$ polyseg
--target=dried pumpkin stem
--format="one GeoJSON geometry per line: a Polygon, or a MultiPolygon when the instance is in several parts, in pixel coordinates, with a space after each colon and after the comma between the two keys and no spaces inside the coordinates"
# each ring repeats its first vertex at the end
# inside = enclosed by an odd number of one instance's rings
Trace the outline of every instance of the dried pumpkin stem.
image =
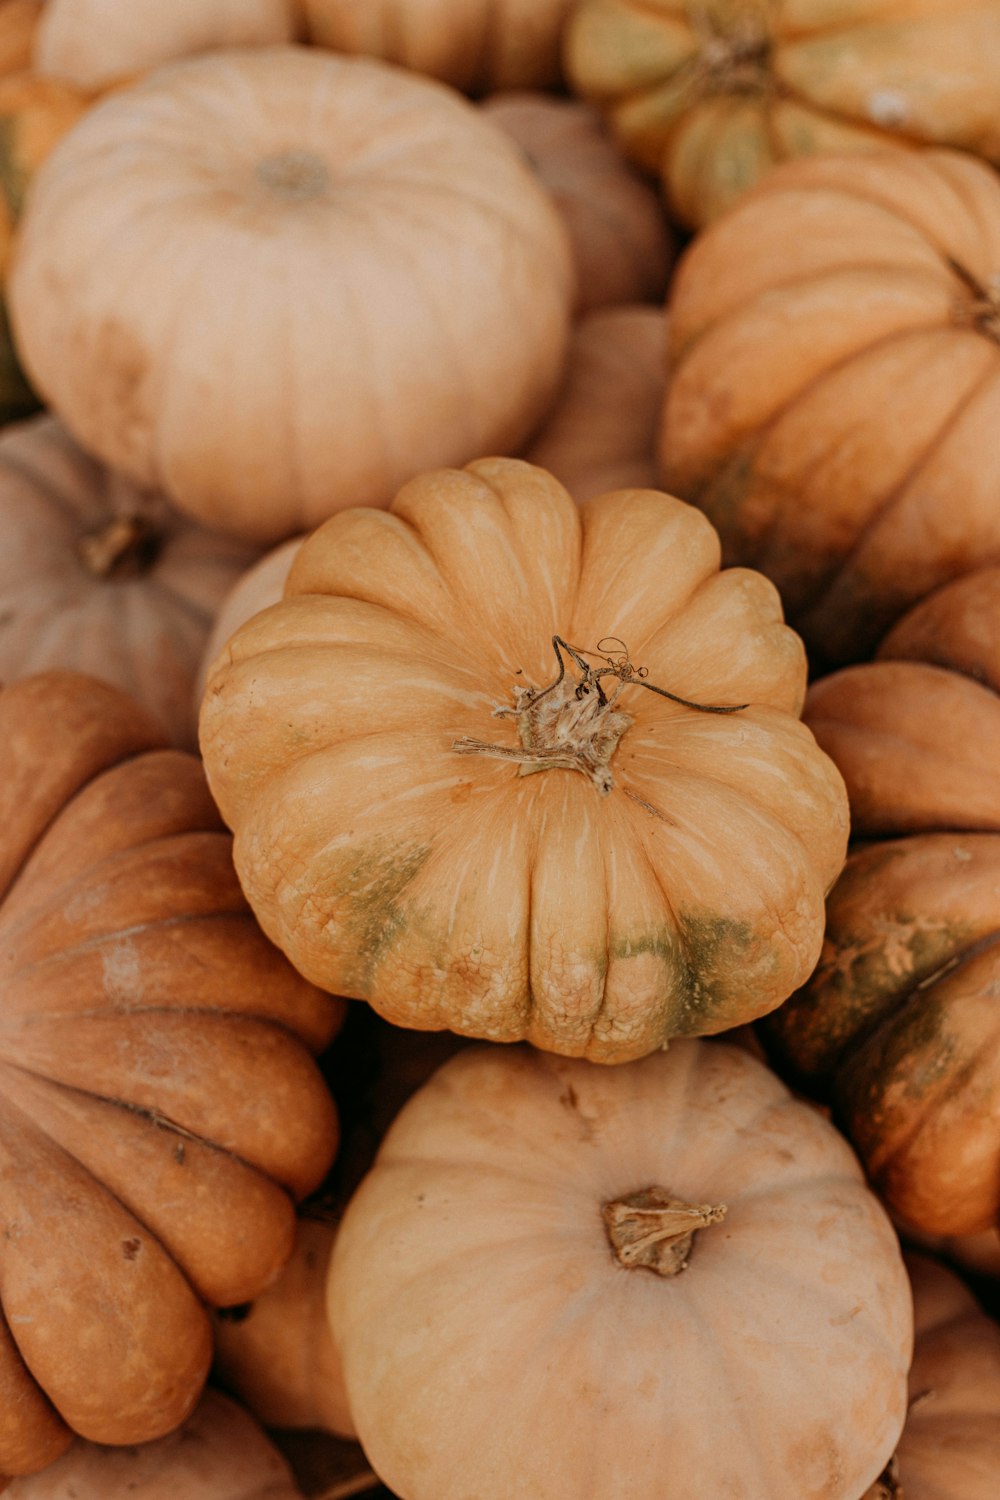
{"type": "Polygon", "coordinates": [[[99,528],[85,534],[76,541],[77,553],[87,570],[97,577],[106,579],[138,576],[148,570],[154,563],[161,549],[163,538],[158,528],[149,518],[138,513],[129,513],[114,518],[99,528]]]}
{"type": "Polygon", "coordinates": [[[680,1273],[687,1266],[695,1232],[723,1220],[726,1212],[726,1205],[691,1204],[661,1187],[653,1186],[603,1205],[602,1213],[609,1239],[617,1259],[625,1268],[645,1267],[664,1277],[671,1277],[680,1273]]]}

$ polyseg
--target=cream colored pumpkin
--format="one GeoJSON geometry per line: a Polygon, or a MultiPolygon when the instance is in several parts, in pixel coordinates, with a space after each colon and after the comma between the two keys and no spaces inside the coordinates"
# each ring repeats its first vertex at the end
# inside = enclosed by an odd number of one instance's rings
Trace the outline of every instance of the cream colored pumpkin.
{"type": "Polygon", "coordinates": [[[50,667],[70,668],[103,678],[130,693],[159,718],[177,745],[194,747],[196,717],[191,704],[193,683],[216,608],[255,555],[251,546],[199,527],[154,493],[142,491],[82,451],[55,417],[42,416],[7,430],[0,440],[0,680],[10,681],[50,667]]]}
{"type": "Polygon", "coordinates": [[[64,139],[38,172],[20,231],[9,291],[12,323],[29,377],[84,445],[140,484],[160,488],[205,523],[267,543],[308,528],[346,504],[386,505],[401,482],[426,467],[516,449],[541,421],[562,373],[573,287],[567,235],[553,204],[508,138],[454,91],[378,62],[292,46],[218,53],[179,62],[102,102],[64,139]]]}
{"type": "Polygon", "coordinates": [[[361,1445],[385,1484],[408,1500],[692,1500],[699,1495],[746,1500],[857,1500],[889,1459],[903,1423],[911,1348],[910,1291],[895,1235],[842,1137],[747,1053],[719,1043],[685,1041],[641,1061],[610,1070],[521,1048],[470,1047],[442,1067],[403,1109],[341,1223],[331,1261],[328,1306],[361,1445]]]}
{"type": "Polygon", "coordinates": [[[544,425],[525,452],[526,459],[550,471],[580,503],[602,493],[621,488],[656,488],[660,485],[657,443],[666,383],[666,332],[661,308],[632,304],[601,308],[582,317],[574,327],[563,388],[544,425]]]}
{"type": "Polygon", "coordinates": [[[240,626],[261,610],[280,600],[290,567],[304,539],[297,535],[268,551],[239,577],[225,597],[216,615],[204,647],[194,686],[194,715],[197,720],[210,666],[228,640],[240,626]]]}
{"type": "Polygon", "coordinates": [[[608,304],[660,301],[665,290],[672,259],[672,243],[657,191],[627,164],[608,132],[598,111],[579,101],[528,91],[499,93],[483,100],[482,110],[520,146],[545,187],[551,193],[567,224],[577,272],[577,314],[608,304]]]}
{"type": "Polygon", "coordinates": [[[47,0],[35,33],[33,63],[36,72],[94,89],[117,79],[144,71],[169,60],[212,49],[287,42],[294,39],[297,27],[296,0],[47,0]]]}

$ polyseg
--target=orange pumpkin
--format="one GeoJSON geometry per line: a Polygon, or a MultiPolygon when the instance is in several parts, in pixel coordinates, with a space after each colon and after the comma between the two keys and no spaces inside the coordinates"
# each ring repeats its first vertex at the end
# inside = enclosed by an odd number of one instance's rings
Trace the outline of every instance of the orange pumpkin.
{"type": "Polygon", "coordinates": [[[662,309],[629,304],[599,309],[580,318],[574,327],[562,389],[544,424],[524,453],[525,458],[550,472],[580,502],[617,488],[659,488],[657,438],[666,382],[665,333],[662,309]]]}
{"type": "Polygon", "coordinates": [[[875,662],[846,669],[813,684],[804,718],[846,777],[854,833],[864,841],[851,855],[828,901],[827,930],[820,962],[808,984],[768,1021],[766,1035],[795,1075],[827,1095],[874,1182],[901,1220],[934,1235],[975,1234],[1000,1225],[1000,1013],[995,1002],[1000,978],[1000,780],[997,775],[1000,710],[1000,568],[949,585],[897,626],[875,662]],[[933,663],[918,659],[929,618],[934,620],[933,663]],[[992,618],[995,632],[984,650],[972,644],[992,618]]]}
{"type": "Polygon", "coordinates": [[[45,0],[0,0],[0,76],[29,68],[35,33],[45,0]]]}
{"type": "Polygon", "coordinates": [[[304,974],[336,993],[366,999],[393,1023],[537,1045],[610,1062],[642,1055],[676,1035],[720,1031],[774,1007],[807,975],[819,952],[824,893],[843,861],[848,820],[839,777],[797,719],[805,672],[800,642],[782,623],[776,593],[763,577],[739,569],[719,575],[717,537],[698,511],[656,491],[626,489],[578,506],[548,473],[516,459],[495,459],[419,477],[399,493],[390,511],[349,510],[317,530],[296,555],[282,601],[245,624],[228,643],[209,678],[199,730],[212,790],[234,835],[240,879],[265,929],[304,974]]]}
{"type": "Polygon", "coordinates": [[[628,154],[660,174],[672,210],[687,224],[702,225],[719,214],[778,162],[819,152],[870,151],[893,145],[948,145],[970,149],[1000,163],[1000,142],[995,103],[1000,83],[1000,14],[994,0],[696,0],[581,0],[571,15],[566,38],[566,70],[574,89],[603,106],[628,154]]]}
{"type": "Polygon", "coordinates": [[[41,1474],[14,1480],[5,1492],[6,1500],[196,1500],[302,1500],[303,1495],[286,1460],[255,1422],[235,1403],[216,1391],[208,1390],[188,1420],[174,1432],[153,1442],[114,1448],[80,1441],[41,1474]]]}
{"type": "Polygon", "coordinates": [[[289,42],[296,36],[296,0],[170,0],[167,4],[149,0],[46,0],[34,41],[33,56],[36,72],[93,89],[171,60],[208,50],[289,42]]]}
{"type": "Polygon", "coordinates": [[[343,1007],[302,980],[260,934],[236,882],[229,846],[196,758],[165,748],[163,734],[138,706],[112,687],[79,674],[52,672],[15,682],[0,694],[0,950],[4,1001],[0,1074],[0,1474],[31,1472],[52,1461],[78,1433],[94,1441],[124,1445],[159,1437],[183,1421],[197,1401],[212,1355],[207,1307],[246,1301],[274,1280],[292,1250],[295,1200],[316,1187],[329,1165],[337,1134],[334,1109],[310,1052],[327,1044],[343,1007]]]}
{"type": "Polygon", "coordinates": [[[341,1223],[330,1267],[329,1308],[351,1407],[365,1452],[385,1484],[410,1500],[508,1500],[515,1494],[566,1500],[597,1494],[641,1500],[728,1494],[752,1500],[856,1500],[888,1460],[904,1420],[912,1335],[910,1291],[894,1233],[841,1137],[809,1106],[795,1101],[769,1071],[740,1048],[688,1041],[613,1071],[520,1048],[471,1047],[443,1066],[403,1109],[341,1223]]]}
{"type": "Polygon", "coordinates": [[[255,554],[248,545],[205,530],[177,512],[163,497],[139,489],[81,451],[54,417],[41,416],[0,436],[0,532],[6,540],[0,558],[0,678],[9,681],[49,667],[67,667],[100,676],[131,693],[163,723],[175,743],[193,749],[196,712],[192,713],[192,684],[216,608],[255,554]]]}
{"type": "Polygon", "coordinates": [[[29,377],[83,445],[141,485],[160,489],[205,524],[265,543],[302,531],[346,504],[387,504],[400,483],[425,467],[518,447],[538,424],[561,378],[573,285],[567,236],[555,207],[509,140],[454,91],[376,61],[292,47],[247,49],[180,61],[101,101],[39,169],[22,226],[8,293],[15,334],[29,377]]]}
{"type": "Polygon", "coordinates": [[[992,439],[1000,422],[1000,181],[984,164],[955,152],[815,158],[777,169],[758,189],[694,242],[673,284],[669,316],[671,374],[660,444],[666,484],[704,509],[721,531],[725,558],[760,568],[778,583],[788,615],[821,661],[841,663],[866,657],[897,616],[936,587],[981,565],[1000,561],[1000,450],[992,439]]]}
{"type": "Polygon", "coordinates": [[[493,89],[542,88],[556,86],[560,77],[560,47],[563,24],[575,0],[363,0],[302,0],[308,34],[313,43],[343,52],[372,55],[444,81],[467,92],[480,93],[493,89]]]}
{"type": "Polygon", "coordinates": [[[482,102],[483,112],[522,148],[535,172],[551,194],[567,225],[576,269],[576,314],[607,305],[661,300],[666,287],[673,251],[664,215],[655,191],[629,167],[606,131],[599,113],[580,102],[541,93],[509,91],[490,96],[482,102]]]}

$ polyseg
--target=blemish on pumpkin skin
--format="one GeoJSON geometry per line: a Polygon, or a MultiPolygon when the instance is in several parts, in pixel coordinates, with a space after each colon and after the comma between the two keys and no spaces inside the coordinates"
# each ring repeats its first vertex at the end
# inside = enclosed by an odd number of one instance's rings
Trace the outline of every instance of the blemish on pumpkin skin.
{"type": "Polygon", "coordinates": [[[133,1237],[122,1241],[122,1252],[125,1259],[133,1262],[138,1256],[142,1248],[141,1241],[137,1238],[133,1237]]]}

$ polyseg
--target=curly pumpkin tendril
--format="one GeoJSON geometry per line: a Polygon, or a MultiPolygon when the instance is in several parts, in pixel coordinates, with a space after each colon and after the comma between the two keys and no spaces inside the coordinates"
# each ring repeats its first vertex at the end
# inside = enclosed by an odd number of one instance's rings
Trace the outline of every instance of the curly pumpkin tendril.
{"type": "Polygon", "coordinates": [[[463,736],[453,742],[451,749],[458,754],[473,754],[518,762],[521,776],[556,767],[577,770],[589,777],[603,795],[609,793],[614,783],[609,762],[625,730],[633,721],[632,716],[615,706],[625,686],[639,686],[677,704],[699,712],[728,715],[742,711],[750,705],[708,705],[689,700],[647,681],[647,668],[633,666],[626,645],[616,637],[603,637],[595,651],[576,648],[557,635],[551,638],[558,665],[557,676],[542,689],[514,685],[514,707],[499,705],[492,710],[495,718],[515,718],[521,742],[520,748],[463,736]],[[605,678],[614,678],[617,684],[609,696],[601,684],[605,678]],[[579,669],[578,679],[567,673],[567,658],[579,669]],[[588,663],[587,656],[598,657],[597,665],[588,663]]]}

